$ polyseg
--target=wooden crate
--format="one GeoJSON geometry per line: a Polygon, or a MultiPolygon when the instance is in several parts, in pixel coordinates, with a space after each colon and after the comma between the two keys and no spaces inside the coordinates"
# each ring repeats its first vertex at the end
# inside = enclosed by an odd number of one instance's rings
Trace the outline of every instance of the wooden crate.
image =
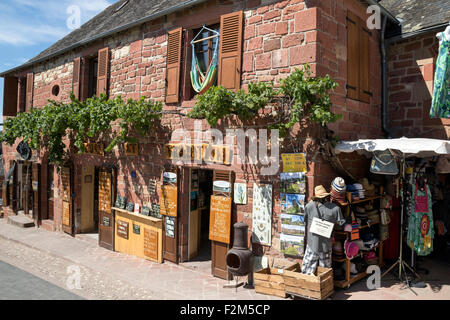
{"type": "Polygon", "coordinates": [[[295,267],[283,272],[284,284],[286,293],[317,300],[324,300],[332,294],[334,289],[333,270],[330,268],[326,268],[318,267],[315,275],[310,275],[302,274],[300,264],[297,264],[295,267]]]}
{"type": "Polygon", "coordinates": [[[284,269],[271,268],[269,267],[261,270],[254,273],[254,280],[255,292],[263,294],[272,295],[284,298],[286,297],[286,294],[283,274],[288,270],[294,270],[297,264],[294,264],[284,269]]]}

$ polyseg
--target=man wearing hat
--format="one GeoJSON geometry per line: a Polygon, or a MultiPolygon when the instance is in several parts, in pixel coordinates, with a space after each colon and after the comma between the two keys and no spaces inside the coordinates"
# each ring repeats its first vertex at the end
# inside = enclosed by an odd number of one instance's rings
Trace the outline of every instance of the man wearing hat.
{"type": "Polygon", "coordinates": [[[322,267],[331,268],[332,262],[332,243],[331,239],[311,232],[311,225],[314,218],[325,220],[332,223],[336,223],[343,225],[345,221],[339,206],[328,201],[330,195],[322,185],[315,187],[314,196],[310,202],[305,207],[305,217],[307,221],[307,245],[302,264],[302,273],[307,274],[314,274],[318,264],[322,267]]]}

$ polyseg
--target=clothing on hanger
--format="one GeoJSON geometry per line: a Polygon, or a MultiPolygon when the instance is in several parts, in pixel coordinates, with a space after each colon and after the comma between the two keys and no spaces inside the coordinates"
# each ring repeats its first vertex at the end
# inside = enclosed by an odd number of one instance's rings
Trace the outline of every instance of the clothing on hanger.
{"type": "MultiPolygon", "coordinates": [[[[430,118],[450,118],[450,94],[448,89],[450,86],[450,57],[449,53],[450,49],[450,40],[448,40],[442,31],[442,41],[440,44],[438,57],[436,63],[436,69],[434,83],[434,87],[431,107],[430,108],[430,118]]],[[[447,27],[448,30],[450,27],[447,27]]]]}

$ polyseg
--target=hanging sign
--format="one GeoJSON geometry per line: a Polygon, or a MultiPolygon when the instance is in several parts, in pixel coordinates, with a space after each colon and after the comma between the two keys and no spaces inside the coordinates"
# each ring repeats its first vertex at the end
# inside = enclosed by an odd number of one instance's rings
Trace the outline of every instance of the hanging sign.
{"type": "Polygon", "coordinates": [[[126,155],[130,156],[134,156],[138,155],[138,143],[126,143],[124,144],[125,150],[126,155]]]}
{"type": "Polygon", "coordinates": [[[281,154],[282,159],[283,163],[283,172],[307,172],[306,159],[305,153],[294,153],[290,154],[281,154]]]}
{"type": "Polygon", "coordinates": [[[213,191],[217,192],[226,193],[230,193],[231,191],[231,186],[230,182],[226,181],[222,181],[218,180],[219,181],[214,181],[213,186],[213,191]]]}
{"type": "Polygon", "coordinates": [[[162,185],[161,188],[161,197],[160,204],[161,214],[164,215],[168,216],[177,217],[177,188],[176,186],[166,185],[162,185]]]}
{"type": "Polygon", "coordinates": [[[271,244],[271,235],[272,213],[272,185],[268,184],[259,184],[254,183],[253,188],[253,213],[252,238],[252,242],[270,246],[271,244]]]}
{"type": "Polygon", "coordinates": [[[231,229],[231,198],[222,196],[211,196],[210,224],[209,235],[210,240],[216,241],[228,244],[230,243],[231,229]]]}
{"type": "Polygon", "coordinates": [[[84,143],[85,153],[88,154],[100,155],[104,156],[104,145],[101,143],[84,143]]]}
{"type": "Polygon", "coordinates": [[[243,205],[247,204],[247,184],[245,183],[235,183],[234,186],[234,202],[237,204],[243,204],[243,205]]]}

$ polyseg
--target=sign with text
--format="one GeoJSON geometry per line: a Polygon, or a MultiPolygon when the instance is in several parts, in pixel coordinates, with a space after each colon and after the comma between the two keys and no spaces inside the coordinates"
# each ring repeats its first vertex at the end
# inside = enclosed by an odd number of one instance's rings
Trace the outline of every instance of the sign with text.
{"type": "Polygon", "coordinates": [[[86,155],[87,154],[101,155],[104,156],[104,144],[100,143],[84,143],[85,151],[86,155]]]}
{"type": "Polygon", "coordinates": [[[120,238],[121,237],[125,239],[128,239],[129,231],[129,223],[121,220],[117,220],[117,234],[120,238]]]}
{"type": "Polygon", "coordinates": [[[153,260],[158,260],[158,233],[155,231],[144,228],[144,255],[149,258],[153,260]]]}
{"type": "Polygon", "coordinates": [[[306,159],[305,153],[293,153],[291,154],[281,154],[283,165],[283,172],[307,172],[306,159]]]}
{"type": "Polygon", "coordinates": [[[228,244],[230,243],[231,229],[231,198],[222,196],[211,196],[210,224],[209,237],[210,240],[216,241],[228,244]]]}
{"type": "Polygon", "coordinates": [[[166,185],[162,185],[161,187],[161,191],[160,210],[161,214],[167,216],[177,217],[177,188],[176,186],[166,185]]]}

